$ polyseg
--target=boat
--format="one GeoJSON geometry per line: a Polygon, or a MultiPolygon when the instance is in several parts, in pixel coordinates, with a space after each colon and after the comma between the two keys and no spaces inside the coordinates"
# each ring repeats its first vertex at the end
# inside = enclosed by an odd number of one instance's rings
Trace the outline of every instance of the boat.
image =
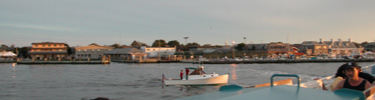
{"type": "MultiPolygon", "coordinates": [[[[323,90],[319,87],[323,80],[331,80],[333,76],[329,76],[324,78],[320,80],[315,80],[310,82],[300,83],[300,79],[298,75],[292,74],[273,74],[270,79],[270,86],[260,87],[255,88],[249,87],[242,87],[238,85],[228,85],[220,87],[219,91],[204,94],[185,97],[176,100],[240,100],[244,99],[259,100],[375,100],[374,94],[375,86],[369,88],[364,91],[360,91],[343,88],[335,91],[334,92],[330,91],[323,90]],[[283,85],[278,85],[273,81],[274,77],[292,77],[296,78],[297,84],[290,85],[290,84],[283,85]]],[[[374,69],[375,65],[372,65],[372,69],[374,69]]],[[[374,75],[375,73],[371,73],[374,75]]]]}
{"type": "Polygon", "coordinates": [[[193,72],[189,73],[188,78],[187,80],[185,76],[183,79],[175,79],[167,78],[166,80],[163,73],[162,83],[163,81],[164,85],[225,85],[228,83],[228,79],[229,75],[228,74],[220,75],[216,73],[205,73],[203,70],[204,67],[203,66],[195,68],[193,67],[184,68],[186,69],[193,70],[194,70],[193,72]]]}

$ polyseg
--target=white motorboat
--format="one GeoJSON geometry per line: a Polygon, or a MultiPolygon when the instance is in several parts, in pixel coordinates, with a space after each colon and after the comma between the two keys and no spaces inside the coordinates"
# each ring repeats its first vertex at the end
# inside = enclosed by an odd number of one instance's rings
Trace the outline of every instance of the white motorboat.
{"type": "Polygon", "coordinates": [[[203,71],[204,66],[202,66],[198,68],[184,68],[186,69],[195,70],[188,75],[188,79],[187,80],[185,76],[183,79],[178,79],[164,78],[164,74],[162,80],[165,85],[225,85],[228,83],[228,79],[229,75],[228,74],[220,75],[216,73],[214,73],[208,74],[203,71]]]}

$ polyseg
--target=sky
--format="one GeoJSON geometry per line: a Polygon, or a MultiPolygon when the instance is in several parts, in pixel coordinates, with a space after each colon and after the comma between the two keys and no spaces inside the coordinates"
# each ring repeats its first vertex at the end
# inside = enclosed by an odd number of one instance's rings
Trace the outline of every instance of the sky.
{"type": "Polygon", "coordinates": [[[84,46],[94,43],[101,45],[109,45],[117,43],[124,45],[130,45],[134,40],[151,45],[156,40],[162,39],[168,41],[176,40],[185,45],[185,40],[183,37],[189,37],[186,41],[189,43],[196,42],[202,45],[206,44],[217,45],[224,45],[226,40],[231,44],[233,40],[236,43],[267,43],[271,42],[300,43],[304,41],[318,41],[322,37],[325,41],[342,39],[346,41],[350,38],[355,42],[375,42],[375,0],[268,0],[0,0],[0,44],[4,44],[9,45],[13,44],[18,47],[29,46],[34,42],[62,42],[66,43],[70,46],[84,46]]]}

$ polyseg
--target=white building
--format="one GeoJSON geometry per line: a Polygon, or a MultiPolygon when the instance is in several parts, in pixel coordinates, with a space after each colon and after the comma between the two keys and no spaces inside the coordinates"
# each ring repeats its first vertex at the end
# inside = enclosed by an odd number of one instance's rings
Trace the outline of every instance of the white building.
{"type": "Polygon", "coordinates": [[[166,57],[174,57],[174,56],[176,52],[176,47],[150,47],[142,46],[141,48],[141,52],[142,51],[148,54],[147,57],[150,58],[157,58],[161,57],[159,58],[166,57]]]}
{"type": "Polygon", "coordinates": [[[77,47],[75,49],[75,56],[76,58],[89,59],[87,58],[93,59],[97,59],[101,58],[101,56],[105,53],[103,52],[107,52],[113,49],[113,47],[109,47],[96,45],[91,45],[87,46],[77,47]]]}
{"type": "MultiPolygon", "coordinates": [[[[350,38],[349,40],[348,38],[348,41],[343,41],[340,39],[337,40],[339,41],[334,41],[332,38],[331,41],[324,41],[325,44],[327,44],[332,57],[338,57],[347,56],[362,55],[363,48],[356,47],[350,38]]],[[[323,41],[322,39],[321,41],[323,41]]]]}

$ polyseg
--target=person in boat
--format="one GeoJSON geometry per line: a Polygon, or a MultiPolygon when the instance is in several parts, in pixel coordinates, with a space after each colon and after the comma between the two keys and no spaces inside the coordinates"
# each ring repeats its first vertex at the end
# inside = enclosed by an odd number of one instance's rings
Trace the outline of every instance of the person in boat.
{"type": "Polygon", "coordinates": [[[181,70],[180,73],[180,78],[182,81],[183,77],[183,70],[181,70]]]}
{"type": "Polygon", "coordinates": [[[188,80],[189,70],[188,68],[185,69],[186,73],[186,80],[188,80]]]}
{"type": "Polygon", "coordinates": [[[363,91],[371,87],[371,83],[366,80],[358,76],[359,75],[360,67],[358,66],[353,65],[350,61],[349,63],[342,65],[345,66],[343,71],[347,78],[338,83],[338,85],[331,91],[334,91],[343,88],[353,89],[356,90],[363,91]]]}
{"type": "MultiPolygon", "coordinates": [[[[346,67],[344,63],[343,65],[342,65],[338,68],[336,73],[334,77],[335,77],[334,81],[332,82],[330,86],[330,90],[333,90],[337,85],[339,83],[346,78],[346,76],[343,71],[344,71],[345,66],[346,67]]],[[[324,85],[323,88],[324,90],[324,85]]]]}
{"type": "Polygon", "coordinates": [[[373,83],[375,80],[375,79],[371,74],[363,72],[361,68],[361,66],[360,66],[356,63],[355,62],[351,62],[352,65],[355,66],[359,67],[359,72],[358,76],[365,79],[371,83],[372,85],[373,83]]]}

